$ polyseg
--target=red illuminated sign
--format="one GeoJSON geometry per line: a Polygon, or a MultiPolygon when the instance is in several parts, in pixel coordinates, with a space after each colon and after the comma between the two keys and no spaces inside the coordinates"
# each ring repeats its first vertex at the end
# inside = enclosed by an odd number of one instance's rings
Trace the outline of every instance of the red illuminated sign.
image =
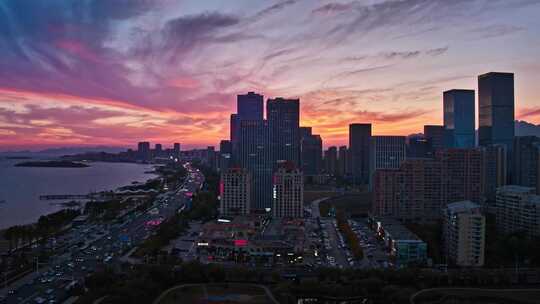
{"type": "Polygon", "coordinates": [[[240,239],[238,240],[234,240],[234,245],[237,247],[242,247],[247,246],[248,242],[248,241],[244,239],[240,239]]]}

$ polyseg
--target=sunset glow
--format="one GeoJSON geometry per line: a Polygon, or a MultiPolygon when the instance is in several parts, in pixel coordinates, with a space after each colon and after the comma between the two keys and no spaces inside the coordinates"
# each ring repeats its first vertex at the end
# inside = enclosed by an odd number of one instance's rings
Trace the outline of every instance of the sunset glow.
{"type": "Polygon", "coordinates": [[[442,0],[284,1],[145,1],[13,1],[0,2],[0,150],[39,149],[49,147],[99,145],[132,147],[139,140],[160,142],[167,146],[180,141],[185,148],[217,145],[220,139],[229,138],[229,114],[235,111],[236,95],[254,90],[269,99],[278,96],[301,98],[301,125],[313,126],[314,133],[321,134],[326,146],[347,143],[348,124],[352,122],[372,122],[374,134],[404,135],[421,132],[424,124],[442,124],[442,91],[455,88],[477,89],[477,76],[490,71],[515,72],[516,119],[540,124],[540,18],[540,1],[501,0],[453,1],[442,0]]]}

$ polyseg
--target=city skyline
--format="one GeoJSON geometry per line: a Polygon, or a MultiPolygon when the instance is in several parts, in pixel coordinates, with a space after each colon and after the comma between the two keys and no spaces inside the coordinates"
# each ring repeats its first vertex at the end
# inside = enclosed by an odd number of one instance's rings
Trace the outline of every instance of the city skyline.
{"type": "Polygon", "coordinates": [[[30,4],[6,1],[0,7],[0,45],[0,151],[88,145],[131,146],[141,140],[168,145],[178,141],[187,148],[215,145],[228,134],[230,113],[234,113],[236,95],[254,91],[266,99],[279,97],[300,99],[300,126],[312,126],[314,134],[320,134],[325,147],[347,144],[349,123],[372,123],[374,135],[407,135],[421,132],[424,125],[443,125],[443,91],[455,89],[475,90],[476,111],[478,103],[477,76],[491,71],[515,73],[516,119],[540,124],[539,89],[534,85],[540,78],[535,55],[540,44],[536,15],[540,1],[516,1],[511,7],[503,1],[412,1],[309,2],[305,1],[212,3],[185,2],[174,6],[171,2],[131,1],[130,10],[116,2],[91,2],[71,7],[69,2],[34,2],[30,4]]]}

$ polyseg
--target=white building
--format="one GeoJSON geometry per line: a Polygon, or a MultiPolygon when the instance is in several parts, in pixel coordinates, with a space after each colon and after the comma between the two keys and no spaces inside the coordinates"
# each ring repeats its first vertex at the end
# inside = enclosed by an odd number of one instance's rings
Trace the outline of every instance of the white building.
{"type": "Polygon", "coordinates": [[[509,234],[515,232],[524,232],[530,237],[540,236],[540,196],[535,194],[537,189],[531,187],[527,187],[512,185],[507,185],[497,189],[496,200],[496,223],[498,231],[505,234],[509,234]]]}
{"type": "Polygon", "coordinates": [[[459,266],[483,266],[484,262],[486,221],[479,205],[470,201],[462,201],[448,204],[444,211],[443,222],[444,220],[443,232],[443,236],[446,254],[449,261],[454,263],[459,266]]]}
{"type": "Polygon", "coordinates": [[[220,188],[221,195],[220,214],[227,216],[244,215],[249,214],[251,201],[251,176],[247,170],[238,168],[231,168],[221,174],[221,183],[220,188]]]}
{"type": "Polygon", "coordinates": [[[299,218],[303,217],[303,185],[304,187],[302,172],[291,163],[287,162],[280,166],[274,174],[273,183],[273,202],[272,213],[274,217],[283,218],[281,217],[299,218]]]}

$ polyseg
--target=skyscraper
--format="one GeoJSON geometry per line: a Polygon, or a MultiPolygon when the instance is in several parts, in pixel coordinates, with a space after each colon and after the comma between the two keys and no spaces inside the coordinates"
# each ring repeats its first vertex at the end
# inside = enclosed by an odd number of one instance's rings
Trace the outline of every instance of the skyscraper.
{"type": "Polygon", "coordinates": [[[220,172],[226,172],[227,170],[231,165],[232,145],[230,141],[228,140],[221,140],[220,145],[219,157],[219,161],[218,165],[220,172]]]}
{"type": "Polygon", "coordinates": [[[162,146],[162,144],[155,144],[154,155],[157,157],[161,156],[163,151],[162,146]]]}
{"type": "Polygon", "coordinates": [[[315,175],[320,173],[322,169],[322,140],[320,135],[312,134],[308,134],[303,132],[301,139],[301,168],[305,176],[306,175],[315,175]]]}
{"type": "Polygon", "coordinates": [[[461,148],[473,148],[475,145],[475,90],[461,90],[453,89],[455,90],[444,91],[443,96],[444,122],[445,131],[448,136],[448,147],[461,148]]]}
{"type": "Polygon", "coordinates": [[[263,95],[257,94],[253,92],[248,92],[247,94],[239,95],[237,97],[237,115],[240,120],[263,120],[264,116],[264,99],[263,95]]]}
{"type": "Polygon", "coordinates": [[[359,184],[369,184],[370,160],[370,146],[372,131],[371,124],[354,123],[349,125],[349,137],[350,169],[354,183],[359,184]]]}
{"type": "Polygon", "coordinates": [[[300,166],[300,129],[299,122],[300,118],[299,109],[299,99],[292,99],[276,98],[267,100],[267,118],[270,131],[270,137],[273,165],[275,166],[278,161],[292,161],[296,166],[300,166]]]}
{"type": "Polygon", "coordinates": [[[285,161],[279,164],[277,170],[274,174],[273,183],[273,203],[272,212],[273,216],[279,218],[283,217],[298,218],[303,217],[303,181],[302,172],[297,168],[296,168],[292,162],[285,161]]]}
{"type": "Polygon", "coordinates": [[[139,142],[138,145],[137,155],[139,160],[146,161],[150,160],[151,157],[150,144],[149,142],[139,142]]]}
{"type": "Polygon", "coordinates": [[[337,148],[334,146],[330,146],[325,152],[324,158],[325,168],[326,173],[334,175],[336,175],[337,171],[337,148]]]}
{"type": "Polygon", "coordinates": [[[371,156],[370,154],[371,168],[372,172],[378,169],[398,169],[406,156],[406,136],[372,136],[371,145],[371,156]]]}
{"type": "Polygon", "coordinates": [[[347,172],[348,160],[348,151],[347,146],[340,146],[338,152],[338,154],[337,175],[342,177],[346,176],[347,172]]]}
{"type": "Polygon", "coordinates": [[[251,179],[248,170],[239,168],[230,168],[223,172],[221,176],[220,194],[221,198],[220,207],[220,214],[229,216],[236,215],[244,215],[249,214],[251,203],[251,179]]]}
{"type": "Polygon", "coordinates": [[[502,73],[492,72],[478,76],[479,112],[479,145],[484,146],[495,144],[502,144],[506,145],[510,154],[512,147],[514,135],[514,73],[502,73]]]}
{"type": "Polygon", "coordinates": [[[264,120],[251,121],[247,120],[240,122],[239,162],[241,167],[248,170],[251,175],[251,208],[260,211],[266,208],[271,208],[272,204],[272,160],[269,145],[270,142],[268,122],[264,120]]]}
{"type": "Polygon", "coordinates": [[[445,146],[445,130],[444,126],[436,125],[425,125],[424,128],[424,134],[425,138],[431,141],[431,144],[434,151],[436,151],[444,148],[445,146]]]}

